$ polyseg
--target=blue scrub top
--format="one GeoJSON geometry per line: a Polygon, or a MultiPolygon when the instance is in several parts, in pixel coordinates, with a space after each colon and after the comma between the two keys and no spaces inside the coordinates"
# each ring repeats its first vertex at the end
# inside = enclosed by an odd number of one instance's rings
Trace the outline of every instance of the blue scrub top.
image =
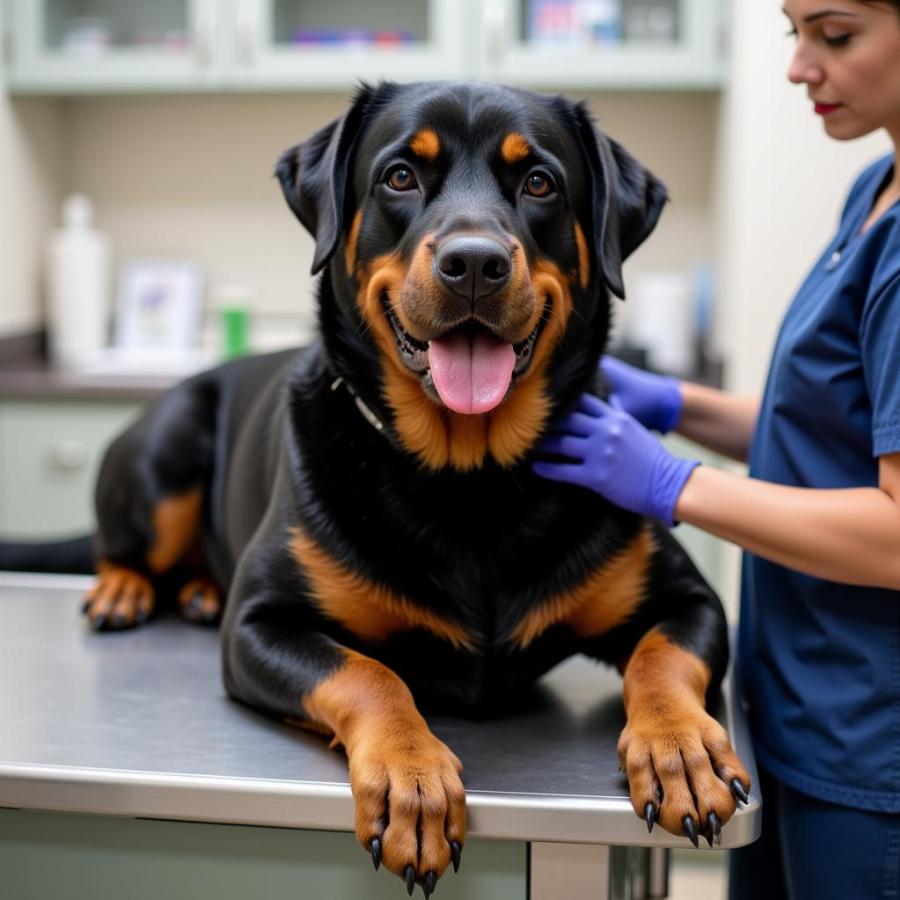
{"type": "MultiPolygon", "coordinates": [[[[843,585],[804,575],[749,554],[744,555],[738,659],[760,764],[799,792],[843,805],[884,812],[900,812],[900,592],[843,585]]],[[[838,232],[790,305],[777,340],[750,454],[750,476],[785,485],[828,489],[878,486],[878,456],[900,451],[900,205],[896,204],[865,234],[859,233],[880,191],[893,175],[893,157],[886,157],[865,170],[850,191],[838,232]]]]}

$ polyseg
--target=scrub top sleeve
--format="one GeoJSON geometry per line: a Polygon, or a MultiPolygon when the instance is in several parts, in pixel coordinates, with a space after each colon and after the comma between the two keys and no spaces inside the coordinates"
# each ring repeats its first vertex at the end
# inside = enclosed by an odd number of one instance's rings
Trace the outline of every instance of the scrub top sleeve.
{"type": "Polygon", "coordinates": [[[896,272],[866,303],[861,321],[860,336],[863,368],[872,408],[873,457],[900,452],[900,272],[896,272]]]}

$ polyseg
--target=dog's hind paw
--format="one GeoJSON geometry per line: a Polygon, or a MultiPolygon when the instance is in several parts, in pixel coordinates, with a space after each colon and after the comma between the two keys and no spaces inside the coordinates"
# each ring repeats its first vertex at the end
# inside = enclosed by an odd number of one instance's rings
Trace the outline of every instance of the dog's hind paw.
{"type": "Polygon", "coordinates": [[[96,582],[84,595],[82,611],[96,631],[120,630],[144,624],[154,611],[155,595],[153,586],[147,578],[134,570],[107,562],[100,562],[96,582]]]}
{"type": "Polygon", "coordinates": [[[221,617],[222,609],[222,601],[221,592],[216,584],[209,579],[199,577],[189,580],[180,590],[178,596],[178,605],[182,616],[190,621],[202,624],[216,624],[221,617]]]}

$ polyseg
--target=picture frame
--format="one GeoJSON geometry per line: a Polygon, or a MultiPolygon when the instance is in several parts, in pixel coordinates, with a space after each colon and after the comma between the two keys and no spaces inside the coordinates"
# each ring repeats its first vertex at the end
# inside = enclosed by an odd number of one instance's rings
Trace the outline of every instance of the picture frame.
{"type": "Polygon", "coordinates": [[[130,259],[123,263],[119,275],[113,343],[114,348],[122,351],[180,353],[196,349],[199,343],[203,300],[203,271],[199,264],[191,260],[175,259],[130,259]]]}

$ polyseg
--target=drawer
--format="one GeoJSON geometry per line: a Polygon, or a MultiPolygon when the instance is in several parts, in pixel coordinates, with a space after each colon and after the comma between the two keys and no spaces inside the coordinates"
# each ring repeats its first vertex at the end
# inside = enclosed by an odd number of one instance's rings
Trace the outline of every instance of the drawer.
{"type": "Polygon", "coordinates": [[[93,489],[99,465],[106,446],[137,414],[141,407],[138,403],[71,401],[29,401],[0,402],[0,537],[24,539],[58,537],[87,532],[94,527],[93,489]]]}

